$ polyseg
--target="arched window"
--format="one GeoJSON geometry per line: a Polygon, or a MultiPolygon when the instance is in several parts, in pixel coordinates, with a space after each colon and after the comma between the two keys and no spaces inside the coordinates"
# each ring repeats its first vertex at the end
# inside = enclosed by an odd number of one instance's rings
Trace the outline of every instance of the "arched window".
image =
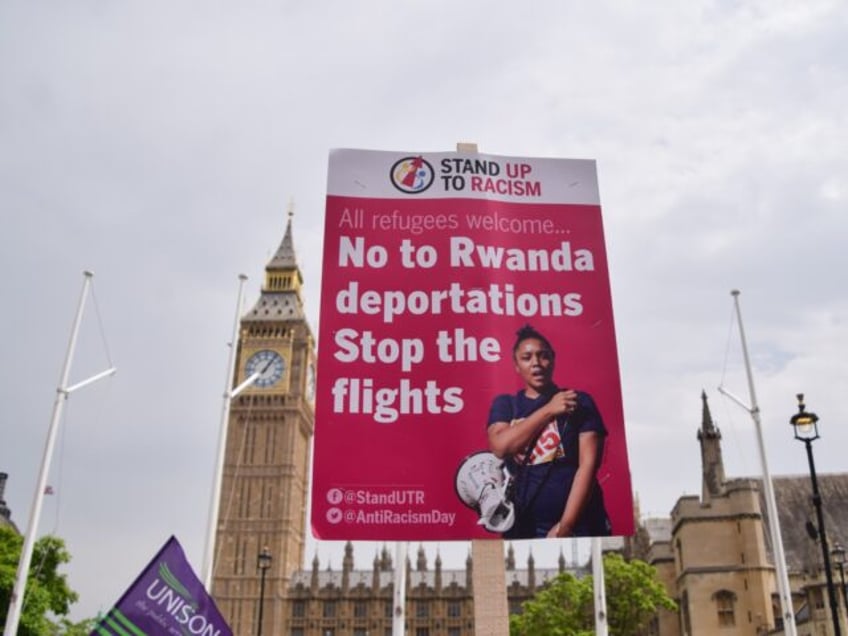
{"type": "Polygon", "coordinates": [[[716,604],[717,613],[719,626],[724,627],[730,627],[735,626],[735,604],[737,597],[734,592],[727,590],[721,590],[714,593],[712,597],[716,604]]]}
{"type": "Polygon", "coordinates": [[[334,618],[337,613],[337,604],[335,600],[325,600],[323,604],[323,618],[334,618]]]}

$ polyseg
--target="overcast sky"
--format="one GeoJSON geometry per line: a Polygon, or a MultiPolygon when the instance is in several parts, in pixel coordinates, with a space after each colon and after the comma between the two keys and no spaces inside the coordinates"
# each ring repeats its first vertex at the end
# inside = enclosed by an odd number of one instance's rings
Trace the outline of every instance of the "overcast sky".
{"type": "MultiPolygon", "coordinates": [[[[215,451],[239,273],[247,274],[246,303],[256,300],[266,263],[283,237],[288,200],[295,200],[294,239],[305,280],[307,309],[316,334],[328,150],[337,147],[408,151],[451,151],[458,142],[476,142],[484,154],[597,159],[617,332],[632,479],[644,515],[667,515],[681,494],[700,494],[700,457],[696,436],[704,388],[722,435],[728,475],[759,475],[756,440],[748,413],[715,391],[720,382],[749,402],[730,290],[738,287],[772,474],[808,474],[805,453],[788,426],[800,390],[820,417],[822,440],[814,446],[819,472],[845,471],[848,442],[848,294],[845,283],[848,225],[848,5],[838,0],[532,2],[525,5],[476,1],[384,2],[38,2],[11,0],[0,4],[0,362],[0,470],[10,475],[4,496],[21,531],[25,530],[84,268],[93,270],[96,304],[87,305],[71,383],[116,364],[118,374],[70,396],[56,449],[40,531],[62,535],[73,556],[69,582],[82,596],[73,613],[78,619],[109,608],[168,537],[175,533],[198,572],[201,566],[215,451]]],[[[468,544],[426,545],[431,560],[439,548],[447,567],[462,567],[468,544]]],[[[339,544],[309,544],[307,558],[341,567],[339,544]]],[[[534,544],[537,565],[553,565],[559,549],[534,544]]],[[[370,568],[376,546],[364,544],[355,552],[357,567],[370,568]]],[[[529,543],[515,547],[522,562],[529,543]]]]}

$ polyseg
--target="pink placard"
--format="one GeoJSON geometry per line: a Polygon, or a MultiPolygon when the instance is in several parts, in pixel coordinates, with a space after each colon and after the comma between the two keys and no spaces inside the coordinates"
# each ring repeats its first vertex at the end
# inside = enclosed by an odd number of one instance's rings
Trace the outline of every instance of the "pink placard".
{"type": "Polygon", "coordinates": [[[597,479],[613,535],[633,534],[633,510],[610,288],[595,164],[588,160],[521,158],[476,154],[335,150],[330,156],[321,296],[311,523],[316,537],[323,539],[378,540],[458,540],[501,536],[479,524],[480,515],[458,496],[456,481],[457,471],[469,454],[489,450],[487,427],[494,396],[519,392],[523,384],[512,355],[518,329],[528,324],[543,334],[556,353],[556,386],[576,389],[592,399],[606,432],[597,479]]]}

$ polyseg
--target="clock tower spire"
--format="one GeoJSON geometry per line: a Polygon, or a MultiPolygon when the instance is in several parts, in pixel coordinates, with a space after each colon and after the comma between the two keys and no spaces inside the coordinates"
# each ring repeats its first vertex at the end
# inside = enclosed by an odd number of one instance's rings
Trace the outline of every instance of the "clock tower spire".
{"type": "Polygon", "coordinates": [[[212,591],[218,605],[236,635],[258,634],[256,609],[260,580],[256,559],[266,545],[273,561],[266,573],[263,632],[276,633],[283,620],[281,599],[293,573],[302,568],[305,544],[307,491],[309,480],[309,452],[314,423],[313,388],[316,344],[305,314],[302,295],[303,279],[295,254],[292,227],[293,213],[290,206],[283,240],[265,268],[265,277],[258,300],[241,320],[236,352],[234,387],[258,371],[258,379],[231,403],[222,479],[212,591]]]}
{"type": "Polygon", "coordinates": [[[292,225],[293,211],[290,205],[286,230],[281,243],[274,255],[266,266],[266,271],[263,291],[268,293],[284,291],[294,292],[297,298],[301,300],[301,291],[303,283],[302,276],[298,267],[292,237],[292,225]]]}

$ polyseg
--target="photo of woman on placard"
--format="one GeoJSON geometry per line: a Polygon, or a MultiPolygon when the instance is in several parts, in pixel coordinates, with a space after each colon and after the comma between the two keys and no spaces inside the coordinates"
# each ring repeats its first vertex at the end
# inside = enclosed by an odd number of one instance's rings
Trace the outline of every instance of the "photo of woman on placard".
{"type": "Polygon", "coordinates": [[[608,536],[611,531],[601,489],[596,476],[602,457],[607,432],[595,403],[589,394],[575,389],[558,387],[553,381],[556,353],[547,338],[527,324],[519,330],[513,348],[513,363],[524,385],[517,393],[498,395],[491,404],[487,432],[490,451],[504,462],[511,477],[511,499],[515,506],[515,524],[502,535],[508,538],[568,537],[575,536],[608,536]]]}

